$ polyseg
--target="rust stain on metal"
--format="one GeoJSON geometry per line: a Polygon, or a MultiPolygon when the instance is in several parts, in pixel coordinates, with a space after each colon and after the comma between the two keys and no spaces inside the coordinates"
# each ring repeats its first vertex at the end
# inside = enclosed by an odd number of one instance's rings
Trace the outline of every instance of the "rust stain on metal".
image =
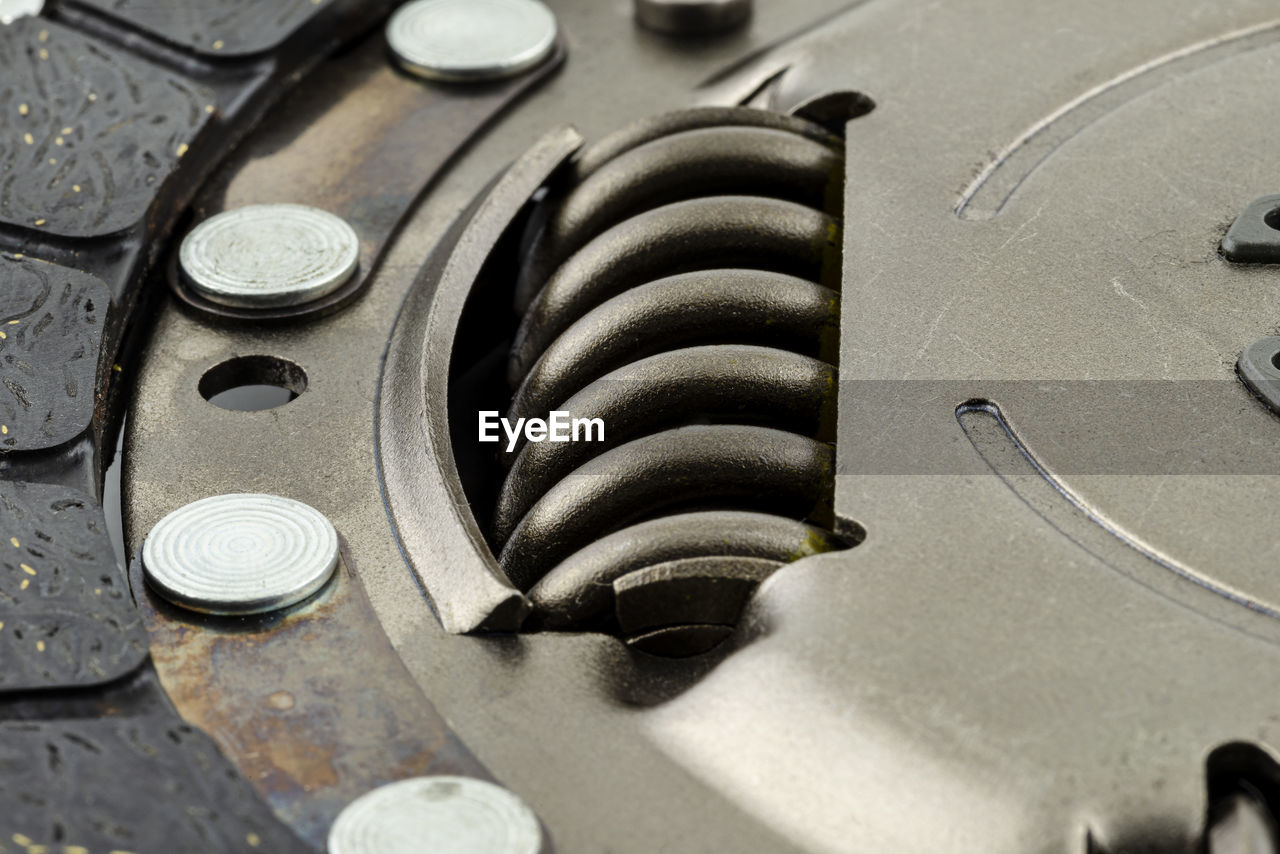
{"type": "Polygon", "coordinates": [[[353,798],[383,782],[421,774],[444,773],[489,777],[481,765],[460,743],[410,677],[382,630],[345,556],[333,581],[311,600],[284,614],[250,618],[215,618],[182,611],[150,594],[135,566],[130,582],[151,636],[152,655],[162,683],[183,718],[207,731],[276,811],[304,837],[320,845],[336,813],[353,798]]]}

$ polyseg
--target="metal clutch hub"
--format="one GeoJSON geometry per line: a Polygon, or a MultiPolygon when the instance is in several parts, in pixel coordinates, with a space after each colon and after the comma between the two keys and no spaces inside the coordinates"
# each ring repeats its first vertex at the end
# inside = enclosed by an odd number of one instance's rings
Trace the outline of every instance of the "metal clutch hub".
{"type": "Polygon", "coordinates": [[[543,854],[972,852],[976,854],[1280,854],[1280,421],[1280,185],[1275,143],[1280,17],[1264,0],[1057,4],[1008,0],[633,0],[211,0],[0,0],[0,854],[170,854],[176,852],[543,854]]]}

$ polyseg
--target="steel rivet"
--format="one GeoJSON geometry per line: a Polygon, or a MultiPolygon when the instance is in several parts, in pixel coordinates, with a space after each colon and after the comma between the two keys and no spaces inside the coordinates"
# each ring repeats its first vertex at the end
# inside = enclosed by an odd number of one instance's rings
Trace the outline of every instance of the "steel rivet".
{"type": "Polygon", "coordinates": [[[422,851],[437,854],[537,854],[541,849],[541,828],[535,815],[521,799],[498,785],[471,778],[452,776],[418,777],[389,784],[361,796],[344,808],[331,828],[328,840],[328,854],[417,854],[422,851]]]}
{"type": "Polygon", "coordinates": [[[0,0],[0,25],[8,25],[22,17],[39,15],[44,5],[44,0],[0,0]]]}
{"type": "Polygon", "coordinates": [[[342,219],[325,211],[303,205],[275,204],[249,206],[218,214],[194,227],[182,242],[179,259],[186,284],[205,299],[224,305],[243,308],[271,308],[304,304],[329,294],[344,284],[357,271],[361,242],[353,229],[342,219]]]}
{"type": "Polygon", "coordinates": [[[512,76],[535,66],[553,53],[557,35],[557,22],[551,10],[537,0],[413,0],[397,10],[388,22],[386,36],[393,55],[405,70],[424,77],[452,81],[487,81],[512,76]]]}
{"type": "Polygon", "coordinates": [[[635,0],[635,15],[638,22],[646,28],[668,34],[685,36],[713,34],[730,30],[742,25],[750,18],[752,10],[752,0],[635,0]]]}
{"type": "Polygon", "coordinates": [[[198,612],[223,615],[264,613],[298,603],[319,590],[335,572],[339,554],[337,535],[333,526],[322,513],[297,500],[262,494],[227,494],[201,499],[171,512],[152,528],[143,545],[142,561],[146,580],[157,593],[175,605],[198,612]]]}

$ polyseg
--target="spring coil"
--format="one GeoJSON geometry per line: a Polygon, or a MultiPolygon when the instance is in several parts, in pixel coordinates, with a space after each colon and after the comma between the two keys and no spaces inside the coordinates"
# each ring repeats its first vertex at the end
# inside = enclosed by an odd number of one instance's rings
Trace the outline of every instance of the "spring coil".
{"type": "Polygon", "coordinates": [[[507,471],[494,511],[491,537],[503,570],[533,601],[535,623],[547,628],[614,630],[637,647],[656,654],[687,655],[707,650],[730,633],[751,590],[778,566],[806,555],[847,546],[831,529],[838,340],[843,141],[818,125],[790,116],[747,108],[702,108],[667,114],[629,127],[585,151],[562,186],[553,187],[535,215],[514,298],[522,319],[510,351],[507,378],[512,391],[507,418],[545,418],[553,409],[606,424],[604,442],[524,443],[503,458],[507,471]]]}

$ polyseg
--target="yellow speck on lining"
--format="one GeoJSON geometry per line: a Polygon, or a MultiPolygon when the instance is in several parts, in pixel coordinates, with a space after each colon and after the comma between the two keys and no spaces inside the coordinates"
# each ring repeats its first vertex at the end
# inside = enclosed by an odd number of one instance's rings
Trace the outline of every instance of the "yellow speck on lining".
{"type": "Polygon", "coordinates": [[[221,50],[224,46],[224,42],[221,40],[217,40],[213,42],[212,47],[215,50],[221,50]]]}
{"type": "Polygon", "coordinates": [[[20,590],[26,590],[30,583],[29,579],[23,579],[20,585],[20,590]]]}
{"type": "Polygon", "coordinates": [[[0,331],[0,339],[6,339],[7,335],[2,331],[0,331]]]}
{"type": "Polygon", "coordinates": [[[78,845],[68,845],[63,848],[64,854],[90,854],[89,849],[78,845]]]}
{"type": "Polygon", "coordinates": [[[24,142],[29,145],[34,145],[34,138],[32,134],[28,132],[24,134],[24,142]]]}
{"type": "Polygon", "coordinates": [[[54,139],[57,146],[62,146],[64,143],[64,138],[60,136],[54,139]]]}
{"type": "Polygon", "coordinates": [[[14,833],[11,838],[17,844],[25,847],[33,844],[31,839],[20,833],[14,833]]]}
{"type": "Polygon", "coordinates": [[[118,364],[113,364],[113,370],[117,372],[122,372],[122,368],[123,367],[118,364]]]}
{"type": "Polygon", "coordinates": [[[42,226],[46,224],[46,220],[42,218],[35,220],[34,225],[38,226],[42,226]]]}
{"type": "Polygon", "coordinates": [[[27,574],[33,576],[37,574],[36,570],[24,563],[20,564],[20,566],[23,571],[27,574]]]}
{"type": "Polygon", "coordinates": [[[15,537],[11,537],[10,540],[11,545],[15,548],[20,548],[20,541],[15,537]]]}
{"type": "Polygon", "coordinates": [[[213,114],[216,108],[212,105],[206,105],[204,109],[207,114],[213,114]]]}
{"type": "Polygon", "coordinates": [[[3,621],[0,621],[0,630],[2,630],[4,625],[3,621]]]}
{"type": "Polygon", "coordinates": [[[77,193],[81,192],[81,188],[80,185],[76,184],[72,187],[73,191],[77,193]]]}
{"type": "Polygon", "coordinates": [[[20,115],[25,116],[29,114],[29,107],[27,103],[23,103],[19,105],[19,111],[20,115]]]}
{"type": "Polygon", "coordinates": [[[47,42],[50,34],[48,30],[41,30],[38,37],[40,42],[47,42]]]}
{"type": "MultiPolygon", "coordinates": [[[[20,323],[19,319],[9,320],[8,325],[16,325],[20,323]]],[[[15,254],[13,258],[20,259],[24,257],[22,254],[15,254]]]]}
{"type": "Polygon", "coordinates": [[[45,642],[42,640],[36,642],[36,647],[37,651],[42,652],[45,650],[45,642]]]}
{"type": "Polygon", "coordinates": [[[134,852],[127,851],[118,849],[114,849],[108,853],[111,854],[134,854],[134,852]]]}
{"type": "Polygon", "coordinates": [[[252,847],[258,847],[261,841],[259,836],[255,833],[251,832],[247,834],[246,839],[247,844],[252,847]]]}
{"type": "Polygon", "coordinates": [[[96,93],[91,92],[87,94],[87,99],[91,102],[97,101],[97,97],[96,93]]]}
{"type": "Polygon", "coordinates": [[[58,163],[57,162],[56,158],[50,158],[49,161],[51,165],[55,165],[58,163]]]}
{"type": "MultiPolygon", "coordinates": [[[[12,257],[16,260],[22,260],[25,256],[21,253],[15,253],[12,257]]],[[[15,321],[10,321],[10,325],[15,324],[19,321],[13,320],[15,321]]]]}
{"type": "Polygon", "coordinates": [[[101,588],[95,588],[94,592],[96,596],[97,595],[101,595],[101,588]]]}
{"type": "Polygon", "coordinates": [[[0,434],[7,435],[9,431],[7,425],[0,425],[0,434]]]}
{"type": "Polygon", "coordinates": [[[74,130],[70,127],[65,127],[61,129],[61,134],[66,135],[70,135],[74,130]]]}
{"type": "Polygon", "coordinates": [[[177,149],[177,156],[182,157],[189,149],[188,144],[182,142],[177,149]]]}
{"type": "Polygon", "coordinates": [[[48,60],[50,55],[47,49],[42,48],[39,52],[40,60],[48,60]]]}

